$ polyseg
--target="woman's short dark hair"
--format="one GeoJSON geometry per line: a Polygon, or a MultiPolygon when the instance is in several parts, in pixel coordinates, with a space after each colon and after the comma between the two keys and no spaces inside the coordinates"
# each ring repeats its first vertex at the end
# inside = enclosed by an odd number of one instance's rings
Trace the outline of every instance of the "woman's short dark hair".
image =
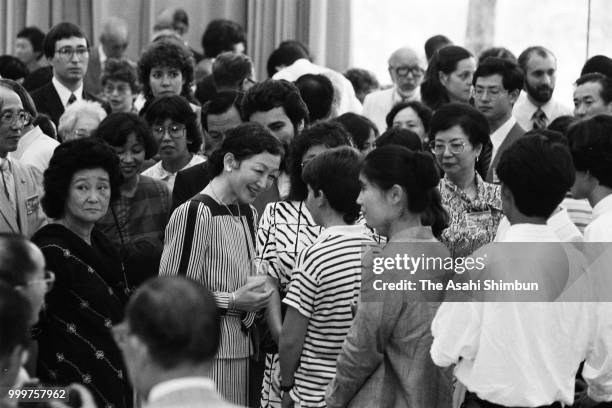
{"type": "Polygon", "coordinates": [[[428,132],[432,116],[432,110],[424,104],[418,101],[409,101],[405,102],[401,102],[394,105],[387,115],[386,118],[387,129],[393,128],[393,122],[397,114],[407,108],[411,108],[417,115],[421,121],[423,125],[424,129],[426,133],[428,132]]]}
{"type": "Polygon", "coordinates": [[[91,169],[102,169],[108,173],[110,182],[111,194],[111,201],[119,195],[119,187],[122,181],[119,165],[119,160],[113,149],[105,142],[97,138],[86,138],[70,140],[57,146],[49,162],[49,166],[44,173],[43,185],[45,193],[41,201],[43,209],[48,217],[55,219],[61,218],[64,214],[66,201],[73,176],[77,171],[91,169]]]}
{"type": "Polygon", "coordinates": [[[323,191],[330,207],[342,215],[345,223],[352,224],[360,217],[360,205],[356,203],[361,188],[359,178],[361,159],[361,155],[356,149],[346,146],[341,146],[320,154],[309,162],[304,168],[302,175],[303,181],[315,191],[323,191]]]}
{"type": "Polygon", "coordinates": [[[39,60],[43,54],[43,43],[45,35],[38,27],[34,26],[30,26],[24,28],[16,34],[16,38],[24,38],[28,39],[32,46],[34,52],[40,52],[39,60]]]}
{"type": "Polygon", "coordinates": [[[579,121],[570,127],[567,134],[569,139],[570,147],[576,170],[581,171],[587,171],[598,180],[601,185],[612,189],[612,116],[601,114],[588,119],[579,121]]]}
{"type": "Polygon", "coordinates": [[[29,73],[27,66],[20,60],[18,58],[11,55],[2,55],[0,58],[0,77],[16,81],[25,78],[29,73]]]}
{"type": "Polygon", "coordinates": [[[448,225],[449,217],[442,205],[440,195],[437,187],[440,180],[439,173],[432,157],[425,152],[413,152],[401,146],[393,145],[387,145],[374,150],[367,155],[362,166],[362,172],[369,182],[384,190],[389,190],[392,186],[397,185],[403,188],[407,196],[407,207],[409,211],[421,214],[423,224],[431,226],[434,236],[438,237],[448,225]]]}
{"type": "Polygon", "coordinates": [[[575,171],[570,152],[566,145],[554,142],[547,133],[555,133],[550,131],[535,130],[530,132],[523,137],[513,143],[503,152],[497,165],[496,172],[502,184],[512,192],[514,202],[518,210],[526,216],[549,217],[561,202],[574,183],[575,177],[575,171]]]}
{"type": "Polygon", "coordinates": [[[357,149],[362,150],[364,149],[364,145],[370,137],[370,132],[374,130],[375,137],[378,137],[379,132],[375,124],[369,119],[367,117],[350,112],[347,112],[333,119],[333,121],[340,123],[349,133],[357,149]]]}
{"type": "Polygon", "coordinates": [[[430,60],[421,87],[421,99],[423,103],[433,110],[436,110],[441,105],[450,101],[447,90],[440,81],[439,74],[441,72],[448,75],[456,70],[458,62],[465,59],[473,57],[469,51],[462,47],[453,45],[449,45],[442,48],[438,49],[430,60]]]}
{"type": "Polygon", "coordinates": [[[157,151],[157,145],[153,137],[150,132],[150,128],[142,118],[133,113],[121,112],[112,113],[103,120],[95,132],[93,136],[102,139],[111,146],[123,146],[127,141],[129,135],[134,133],[138,142],[144,146],[145,152],[145,159],[149,159],[155,155],[157,151]]]}
{"type": "Polygon", "coordinates": [[[289,147],[290,155],[289,164],[290,168],[289,172],[290,176],[290,190],[288,200],[301,201],[305,200],[307,196],[307,188],[302,178],[302,157],[307,150],[314,146],[321,145],[331,148],[341,146],[351,146],[351,140],[350,135],[341,124],[330,121],[323,121],[317,123],[303,131],[293,139],[289,147]]]}
{"type": "Polygon", "coordinates": [[[151,99],[154,97],[152,93],[149,81],[150,73],[154,68],[159,67],[175,68],[181,71],[183,81],[184,81],[181,92],[181,95],[192,101],[194,101],[191,90],[191,86],[194,79],[194,68],[195,62],[191,51],[188,49],[179,41],[168,38],[152,43],[144,50],[138,63],[138,75],[146,99],[151,99]]]}
{"type": "Polygon", "coordinates": [[[201,38],[201,44],[206,58],[214,58],[223,51],[233,51],[234,44],[244,43],[246,49],[247,42],[245,32],[241,25],[233,21],[224,19],[217,19],[211,21],[207,26],[201,38]]]}
{"type": "Polygon", "coordinates": [[[158,97],[151,101],[144,113],[144,117],[149,126],[152,126],[168,119],[178,123],[184,124],[186,128],[186,138],[188,142],[188,151],[194,153],[199,151],[202,143],[203,137],[202,132],[197,122],[197,116],[185,98],[181,96],[174,95],[158,97]]]}
{"type": "Polygon", "coordinates": [[[397,145],[402,146],[412,151],[423,151],[423,144],[421,138],[414,132],[408,129],[394,127],[389,129],[377,138],[376,143],[376,149],[388,145],[397,145]]]}
{"type": "Polygon", "coordinates": [[[128,61],[124,59],[109,58],[104,65],[104,70],[101,77],[101,83],[104,88],[108,80],[121,81],[128,83],[133,94],[139,92],[137,72],[133,65],[128,61]]]}
{"type": "Polygon", "coordinates": [[[455,126],[459,126],[467,136],[469,141],[472,146],[482,145],[483,147],[490,142],[490,127],[484,115],[475,108],[468,104],[460,103],[450,103],[441,106],[433,115],[430,125],[429,136],[429,140],[434,140],[437,133],[441,131],[445,131],[455,126]]]}
{"type": "Polygon", "coordinates": [[[257,123],[249,122],[240,125],[225,132],[225,138],[222,143],[211,155],[209,162],[209,172],[212,179],[222,173],[224,165],[224,158],[226,154],[231,153],[237,161],[241,161],[261,153],[268,153],[273,155],[282,157],[284,151],[281,143],[267,128],[262,125],[257,123]]]}

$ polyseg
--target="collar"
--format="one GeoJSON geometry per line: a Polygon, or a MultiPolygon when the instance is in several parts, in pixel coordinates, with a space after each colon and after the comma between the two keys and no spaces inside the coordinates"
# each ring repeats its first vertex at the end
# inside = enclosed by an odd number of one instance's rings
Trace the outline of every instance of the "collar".
{"type": "Polygon", "coordinates": [[[101,44],[99,44],[98,47],[98,51],[100,63],[101,67],[104,67],[104,63],[106,62],[107,58],[106,54],[104,52],[103,48],[101,44]]]}
{"type": "Polygon", "coordinates": [[[406,97],[401,94],[400,93],[396,85],[393,86],[392,99],[392,106],[393,106],[404,101],[409,101],[418,100],[418,98],[420,94],[420,86],[417,86],[410,95],[406,97]]]}
{"type": "MultiPolygon", "coordinates": [[[[154,178],[160,178],[158,179],[166,180],[176,175],[178,172],[203,162],[207,159],[197,154],[193,154],[191,160],[182,168],[175,173],[170,172],[165,169],[162,164],[161,160],[151,167],[152,171],[155,174],[154,178]]],[[[150,176],[152,174],[147,174],[150,176]]]]}
{"type": "Polygon", "coordinates": [[[12,168],[11,161],[8,155],[6,157],[2,158],[0,158],[0,168],[1,170],[4,166],[6,161],[8,168],[8,170],[11,171],[11,166],[12,168]]]}
{"type": "Polygon", "coordinates": [[[39,126],[34,126],[31,130],[24,134],[22,136],[19,141],[19,147],[24,149],[28,147],[36,138],[42,135],[45,135],[42,130],[39,126]]]}
{"type": "Polygon", "coordinates": [[[356,237],[365,235],[368,231],[366,226],[362,224],[356,224],[352,225],[337,225],[324,228],[319,237],[320,239],[324,239],[328,237],[333,235],[354,236],[356,237]]]}
{"type": "Polygon", "coordinates": [[[523,105],[526,113],[529,120],[532,120],[533,115],[538,109],[538,108],[542,110],[546,115],[549,124],[554,113],[554,103],[552,97],[548,102],[543,105],[539,107],[532,103],[532,102],[528,97],[526,91],[522,91],[522,94],[525,100],[523,105]]]}
{"type": "Polygon", "coordinates": [[[593,213],[593,220],[606,213],[612,212],[612,194],[610,194],[598,202],[593,208],[592,215],[593,213]]]}
{"type": "Polygon", "coordinates": [[[57,92],[59,96],[63,106],[66,107],[71,94],[74,93],[75,97],[76,97],[77,101],[83,99],[83,81],[81,81],[79,87],[73,92],[69,90],[69,89],[59,82],[55,76],[52,77],[52,83],[57,92]]]}
{"type": "Polygon", "coordinates": [[[151,403],[167,395],[177,391],[189,388],[201,388],[215,392],[216,392],[216,387],[214,382],[210,379],[206,377],[197,377],[184,377],[161,382],[155,385],[150,391],[148,397],[148,403],[151,403]]]}
{"type": "Polygon", "coordinates": [[[482,196],[484,186],[484,182],[482,178],[478,172],[474,171],[474,181],[476,188],[476,199],[471,199],[455,184],[445,175],[441,180],[439,184],[449,190],[456,195],[457,195],[469,202],[472,201],[477,200],[482,196]]]}
{"type": "Polygon", "coordinates": [[[509,227],[500,242],[560,242],[560,240],[549,225],[545,224],[531,224],[523,223],[521,224],[514,224],[509,227]]]}
{"type": "Polygon", "coordinates": [[[512,128],[517,122],[515,118],[511,115],[509,119],[505,122],[495,131],[491,134],[491,140],[496,139],[495,140],[499,139],[500,144],[508,134],[512,128]]]}

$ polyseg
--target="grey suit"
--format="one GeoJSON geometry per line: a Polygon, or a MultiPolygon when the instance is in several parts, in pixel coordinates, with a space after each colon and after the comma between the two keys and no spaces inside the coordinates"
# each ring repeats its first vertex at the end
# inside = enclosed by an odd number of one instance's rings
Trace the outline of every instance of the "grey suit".
{"type": "Polygon", "coordinates": [[[46,218],[39,203],[42,196],[42,176],[40,172],[32,166],[23,164],[16,160],[10,159],[16,193],[17,213],[13,208],[5,194],[0,194],[0,232],[7,232],[20,233],[29,238],[33,235],[36,230],[46,223],[46,218]]]}
{"type": "Polygon", "coordinates": [[[146,405],[147,408],[233,408],[241,408],[230,403],[226,401],[215,391],[202,387],[189,387],[166,394],[146,405]]]}
{"type": "Polygon", "coordinates": [[[499,183],[495,175],[495,170],[496,168],[502,153],[514,142],[524,135],[526,133],[524,129],[516,122],[504,139],[497,151],[495,157],[493,157],[487,173],[485,181],[491,183],[499,183]]]}

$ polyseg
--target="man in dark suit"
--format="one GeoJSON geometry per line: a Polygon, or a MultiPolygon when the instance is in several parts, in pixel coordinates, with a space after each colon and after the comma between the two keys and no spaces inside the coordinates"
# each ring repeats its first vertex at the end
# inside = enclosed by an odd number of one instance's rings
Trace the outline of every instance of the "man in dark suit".
{"type": "Polygon", "coordinates": [[[513,106],[517,99],[523,86],[524,78],[522,71],[514,62],[501,58],[491,57],[484,60],[478,67],[473,77],[475,106],[487,119],[490,126],[492,147],[491,161],[487,171],[485,181],[499,183],[495,171],[501,154],[514,142],[525,134],[525,130],[520,127],[512,114],[513,106]]]}
{"type": "Polygon", "coordinates": [[[135,292],[127,306],[125,321],[113,328],[115,339],[122,352],[130,379],[136,391],[146,399],[148,408],[172,407],[177,408],[202,407],[225,408],[238,408],[222,398],[216,390],[216,385],[210,378],[212,363],[218,348],[220,337],[220,327],[216,303],[212,294],[201,284],[180,276],[156,278],[145,283],[135,292]]]}
{"type": "Polygon", "coordinates": [[[100,44],[90,50],[89,61],[84,79],[84,85],[86,90],[95,95],[100,95],[102,91],[100,79],[104,70],[104,64],[109,58],[122,59],[127,48],[128,44],[128,26],[126,21],[120,18],[112,17],[104,23],[99,40],[100,44]]]}
{"type": "Polygon", "coordinates": [[[89,60],[89,42],[79,27],[71,23],[63,22],[51,28],[43,43],[44,52],[53,69],[53,75],[51,82],[32,92],[31,95],[39,113],[47,114],[57,126],[66,106],[78,100],[85,99],[99,102],[110,112],[108,105],[84,89],[83,79],[86,72],[89,60]]]}

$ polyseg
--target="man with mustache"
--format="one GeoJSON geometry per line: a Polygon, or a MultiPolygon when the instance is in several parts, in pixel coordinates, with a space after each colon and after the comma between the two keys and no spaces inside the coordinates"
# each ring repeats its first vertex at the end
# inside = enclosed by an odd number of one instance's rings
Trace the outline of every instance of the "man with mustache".
{"type": "Polygon", "coordinates": [[[521,127],[526,130],[546,128],[553,120],[560,116],[573,114],[571,109],[552,99],[556,78],[556,58],[551,51],[541,46],[531,46],[524,50],[518,58],[518,63],[525,76],[524,88],[525,92],[520,95],[513,109],[513,115],[521,127]]]}
{"type": "Polygon", "coordinates": [[[421,59],[417,53],[412,49],[407,47],[397,49],[391,55],[388,62],[388,67],[389,73],[393,82],[393,87],[368,94],[364,100],[363,115],[373,121],[381,133],[386,130],[386,116],[395,104],[406,101],[420,100],[420,86],[424,72],[424,67],[421,59]]]}
{"type": "Polygon", "coordinates": [[[50,116],[57,127],[60,117],[67,106],[78,100],[86,99],[101,103],[107,112],[110,113],[110,109],[107,104],[85,90],[83,84],[83,79],[87,71],[89,59],[89,43],[85,35],[79,27],[71,23],[64,22],[52,27],[46,36],[43,43],[44,52],[52,67],[53,75],[51,82],[32,92],[31,95],[39,113],[44,113],[50,116]]]}

